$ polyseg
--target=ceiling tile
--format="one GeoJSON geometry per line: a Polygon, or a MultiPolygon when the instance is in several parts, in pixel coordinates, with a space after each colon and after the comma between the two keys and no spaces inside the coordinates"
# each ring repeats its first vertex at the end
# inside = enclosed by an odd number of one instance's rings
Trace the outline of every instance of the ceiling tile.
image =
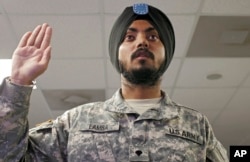
{"type": "Polygon", "coordinates": [[[227,108],[225,111],[227,111],[233,109],[245,111],[247,112],[245,113],[249,112],[248,116],[249,114],[250,116],[250,106],[249,108],[250,104],[250,88],[239,88],[237,92],[232,99],[227,108]],[[244,110],[245,109],[247,110],[244,110]]]}
{"type": "Polygon", "coordinates": [[[189,57],[218,57],[216,58],[223,57],[249,57],[250,45],[250,35],[248,34],[250,30],[250,16],[201,16],[198,22],[189,47],[187,55],[189,57]],[[241,37],[241,33],[244,33],[245,39],[241,41],[237,40],[237,37],[241,37]],[[226,37],[225,35],[226,32],[226,37]]]}
{"type": "Polygon", "coordinates": [[[215,111],[215,112],[219,113],[219,111],[225,107],[234,93],[236,89],[232,88],[220,88],[222,89],[216,88],[196,88],[188,89],[180,88],[176,88],[173,93],[173,98],[176,102],[181,104],[185,106],[187,106],[200,111],[207,110],[215,111]]]}
{"type": "Polygon", "coordinates": [[[196,24],[195,17],[196,16],[171,16],[169,17],[173,25],[175,32],[176,42],[175,53],[174,57],[182,57],[186,55],[186,52],[188,48],[190,40],[191,34],[192,34],[196,24]]]}
{"type": "MultiPolygon", "coordinates": [[[[229,150],[229,146],[235,145],[239,145],[241,144],[243,139],[246,139],[246,137],[248,133],[249,130],[247,129],[243,129],[240,127],[231,127],[230,125],[226,126],[221,126],[213,125],[213,129],[216,137],[224,146],[225,148],[229,150]]],[[[229,155],[229,152],[228,153],[229,155]]]]}
{"type": "Polygon", "coordinates": [[[28,116],[29,122],[29,124],[30,128],[31,128],[38,124],[53,118],[49,108],[43,96],[43,95],[40,90],[36,89],[37,90],[33,90],[32,93],[30,103],[30,107],[28,116]]]}
{"type": "Polygon", "coordinates": [[[214,14],[222,15],[220,14],[227,15],[233,15],[231,14],[238,15],[249,15],[250,13],[250,1],[248,0],[236,0],[238,1],[232,0],[205,0],[204,3],[204,5],[202,9],[202,13],[205,14],[209,14],[216,15],[214,14]]]}
{"type": "Polygon", "coordinates": [[[103,57],[102,40],[101,26],[99,16],[93,16],[90,15],[86,16],[10,16],[13,26],[19,38],[27,31],[33,30],[34,27],[45,22],[49,23],[53,27],[52,48],[52,58],[90,58],[103,57]]]}
{"type": "Polygon", "coordinates": [[[162,83],[162,87],[164,88],[169,87],[173,87],[175,83],[178,72],[179,68],[180,70],[181,61],[180,59],[174,58],[173,59],[165,73],[164,72],[162,83]]]}
{"type": "Polygon", "coordinates": [[[11,59],[0,59],[0,84],[2,84],[2,80],[7,77],[11,75],[12,61],[11,59]]]}
{"type": "MultiPolygon", "coordinates": [[[[223,111],[214,122],[214,125],[222,126],[227,127],[229,127],[233,129],[238,127],[243,130],[247,129],[248,130],[249,130],[249,126],[248,123],[250,123],[250,119],[249,117],[250,111],[249,107],[246,107],[243,108],[239,106],[232,109],[228,108],[223,111]]],[[[249,106],[249,104],[247,105],[249,106]]]]}
{"type": "Polygon", "coordinates": [[[46,0],[41,0],[43,1],[37,0],[21,0],[23,1],[15,0],[10,1],[8,0],[2,0],[3,2],[2,3],[7,13],[11,13],[11,14],[15,13],[22,14],[36,14],[40,13],[49,14],[72,14],[93,13],[98,13],[100,8],[98,0],[90,0],[92,1],[86,0],[76,0],[72,1],[64,0],[52,0],[54,1],[46,0]]]}
{"type": "Polygon", "coordinates": [[[242,59],[244,58],[208,58],[204,59],[200,58],[187,58],[189,59],[185,59],[177,84],[177,86],[182,87],[224,87],[239,86],[246,77],[248,74],[250,70],[250,59],[248,58],[242,59]],[[223,78],[216,80],[209,80],[205,77],[210,74],[221,74],[223,78]]]}
{"type": "Polygon", "coordinates": [[[104,30],[105,34],[104,32],[105,38],[105,47],[104,47],[106,52],[106,56],[109,57],[108,46],[109,42],[109,38],[112,27],[117,17],[118,16],[110,15],[106,15],[105,17],[104,26],[104,30]]]}
{"type": "Polygon", "coordinates": [[[243,109],[239,107],[237,107],[233,109],[226,109],[216,120],[213,124],[213,127],[218,137],[222,139],[228,146],[232,145],[236,145],[243,144],[249,135],[249,127],[250,119],[249,117],[250,111],[249,107],[243,109]]]}
{"type": "Polygon", "coordinates": [[[12,31],[9,23],[4,16],[0,15],[0,24],[1,28],[0,33],[0,57],[1,59],[5,58],[6,59],[10,59],[12,56],[12,54],[17,45],[17,44],[14,33],[12,31]]]}
{"type": "Polygon", "coordinates": [[[119,88],[121,86],[121,82],[120,80],[121,76],[120,75],[113,66],[110,61],[111,60],[107,60],[107,87],[109,88],[116,89],[114,88],[119,88]]]}
{"type": "Polygon", "coordinates": [[[81,105],[94,102],[103,101],[105,98],[105,93],[104,89],[84,89],[62,90],[58,90],[52,89],[54,90],[42,90],[42,92],[51,110],[63,110],[65,111],[78,106],[81,105]]]}
{"type": "Polygon", "coordinates": [[[95,59],[88,59],[90,60],[85,59],[83,60],[77,59],[75,60],[51,60],[49,67],[45,73],[40,76],[37,80],[38,88],[45,89],[103,89],[106,85],[105,81],[104,70],[104,64],[103,60],[99,59],[93,60],[95,59]]]}
{"type": "Polygon", "coordinates": [[[249,146],[250,142],[250,133],[248,133],[245,138],[244,138],[240,144],[243,145],[248,144],[249,146]]]}
{"type": "Polygon", "coordinates": [[[243,85],[245,87],[246,87],[250,88],[250,73],[249,75],[245,81],[243,85]]]}
{"type": "Polygon", "coordinates": [[[146,3],[156,7],[162,10],[163,12],[168,13],[182,14],[183,13],[195,13],[198,11],[201,0],[184,0],[186,1],[178,0],[173,1],[171,0],[159,0],[155,1],[149,0],[141,0],[125,1],[109,0],[105,0],[104,2],[105,12],[108,13],[121,13],[125,8],[125,7],[133,5],[135,3],[146,3]]]}

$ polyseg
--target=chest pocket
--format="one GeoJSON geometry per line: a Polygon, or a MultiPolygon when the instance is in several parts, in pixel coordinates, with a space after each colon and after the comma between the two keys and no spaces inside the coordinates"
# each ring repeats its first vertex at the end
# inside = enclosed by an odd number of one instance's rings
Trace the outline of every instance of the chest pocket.
{"type": "Polygon", "coordinates": [[[201,153],[203,142],[204,144],[203,138],[200,134],[200,133],[194,130],[175,129],[170,127],[166,130],[165,135],[166,137],[172,139],[172,141],[175,146],[172,147],[174,148],[170,150],[171,152],[168,157],[167,156],[169,162],[180,162],[178,161],[185,162],[189,162],[198,161],[201,159],[197,156],[201,156],[202,158],[202,153],[201,153]]]}
{"type": "Polygon", "coordinates": [[[159,161],[166,162],[164,161],[169,162],[194,162],[199,161],[197,157],[195,155],[191,150],[186,150],[185,152],[177,150],[171,150],[166,158],[164,158],[161,160],[159,161]]]}
{"type": "Polygon", "coordinates": [[[112,147],[112,143],[110,143],[110,140],[108,134],[111,133],[118,132],[119,130],[119,123],[114,122],[110,123],[87,123],[82,125],[77,129],[75,128],[71,130],[70,136],[68,140],[73,142],[68,144],[68,151],[72,153],[69,156],[73,157],[72,161],[102,161],[113,162],[115,161],[115,157],[113,154],[112,147]],[[74,158],[77,157],[77,159],[74,158]]]}
{"type": "Polygon", "coordinates": [[[115,122],[111,123],[88,123],[86,128],[83,129],[82,127],[81,131],[87,131],[103,133],[108,132],[118,131],[119,129],[119,124],[118,122],[115,122]]]}
{"type": "Polygon", "coordinates": [[[177,129],[169,127],[166,130],[166,134],[164,135],[169,136],[175,136],[183,139],[187,141],[196,143],[202,145],[204,143],[203,138],[200,134],[199,132],[192,130],[177,129]]]}

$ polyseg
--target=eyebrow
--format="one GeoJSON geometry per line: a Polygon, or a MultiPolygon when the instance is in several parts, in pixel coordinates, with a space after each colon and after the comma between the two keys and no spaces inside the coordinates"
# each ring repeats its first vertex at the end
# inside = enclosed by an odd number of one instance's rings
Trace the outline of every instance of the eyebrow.
{"type": "MultiPolygon", "coordinates": [[[[145,28],[144,32],[150,32],[155,30],[156,32],[156,29],[152,27],[150,27],[146,29],[145,28]]],[[[128,27],[127,33],[129,31],[134,32],[138,32],[138,29],[131,27],[129,29],[128,27]]]]}

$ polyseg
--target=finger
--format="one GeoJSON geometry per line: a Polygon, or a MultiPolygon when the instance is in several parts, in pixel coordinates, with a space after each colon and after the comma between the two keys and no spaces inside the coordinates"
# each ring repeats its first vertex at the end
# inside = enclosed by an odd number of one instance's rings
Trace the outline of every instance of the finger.
{"type": "Polygon", "coordinates": [[[44,37],[41,44],[41,49],[45,49],[49,46],[50,46],[52,34],[52,28],[48,26],[46,29],[44,37]]]}
{"type": "Polygon", "coordinates": [[[40,47],[45,34],[45,32],[47,28],[48,24],[44,23],[46,24],[43,24],[35,40],[34,45],[35,46],[39,48],[40,47]]]}
{"type": "Polygon", "coordinates": [[[33,46],[35,42],[36,38],[38,34],[41,29],[41,25],[38,25],[33,31],[31,35],[28,40],[27,45],[29,46],[33,46]]]}
{"type": "Polygon", "coordinates": [[[27,41],[29,38],[31,34],[31,32],[28,32],[24,34],[21,39],[18,45],[18,47],[22,47],[26,46],[27,42],[27,41]]]}
{"type": "Polygon", "coordinates": [[[45,65],[45,67],[47,67],[51,57],[51,46],[48,46],[45,50],[43,55],[40,61],[41,64],[45,65]]]}

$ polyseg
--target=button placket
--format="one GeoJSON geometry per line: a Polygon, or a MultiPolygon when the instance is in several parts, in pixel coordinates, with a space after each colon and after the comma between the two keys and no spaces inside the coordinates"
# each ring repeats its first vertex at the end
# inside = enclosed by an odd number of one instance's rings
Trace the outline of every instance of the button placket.
{"type": "Polygon", "coordinates": [[[134,123],[132,130],[132,137],[130,143],[129,153],[129,157],[130,161],[149,161],[149,150],[147,145],[148,141],[148,126],[147,121],[136,121],[138,122],[134,123]]]}

